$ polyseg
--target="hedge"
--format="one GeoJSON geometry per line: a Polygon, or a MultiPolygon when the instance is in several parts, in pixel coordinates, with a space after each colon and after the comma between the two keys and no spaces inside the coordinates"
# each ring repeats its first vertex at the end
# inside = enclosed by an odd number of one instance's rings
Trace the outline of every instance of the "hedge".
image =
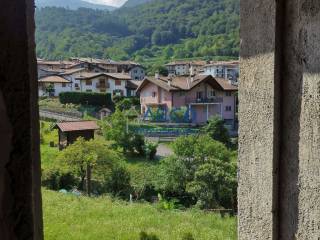
{"type": "Polygon", "coordinates": [[[59,94],[59,99],[62,104],[66,104],[71,103],[75,104],[88,105],[111,108],[113,108],[113,105],[112,98],[110,93],[105,94],[101,93],[73,92],[64,92],[59,94]]]}

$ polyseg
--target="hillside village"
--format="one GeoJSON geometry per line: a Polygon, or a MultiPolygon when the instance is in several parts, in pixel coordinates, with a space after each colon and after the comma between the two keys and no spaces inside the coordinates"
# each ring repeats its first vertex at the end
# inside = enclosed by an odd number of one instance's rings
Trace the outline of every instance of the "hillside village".
{"type": "Polygon", "coordinates": [[[226,124],[235,127],[237,106],[237,89],[239,74],[239,65],[238,61],[221,62],[189,61],[177,61],[166,64],[167,76],[162,76],[158,73],[153,76],[146,76],[146,70],[141,64],[130,61],[119,61],[85,58],[72,58],[66,61],[49,61],[38,58],[38,70],[39,92],[39,97],[58,97],[62,93],[69,92],[109,94],[111,98],[118,97],[128,98],[137,96],[140,100],[140,115],[142,119],[147,121],[151,119],[151,108],[158,112],[160,111],[164,113],[156,120],[160,122],[170,122],[170,111],[183,108],[187,108],[188,113],[185,122],[196,124],[205,124],[212,116],[218,116],[222,118],[226,124]]]}

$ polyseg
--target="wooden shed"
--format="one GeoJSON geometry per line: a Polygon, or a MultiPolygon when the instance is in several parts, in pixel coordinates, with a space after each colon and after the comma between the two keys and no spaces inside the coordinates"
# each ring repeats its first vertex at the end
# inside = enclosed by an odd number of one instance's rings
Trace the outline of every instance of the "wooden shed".
{"type": "Polygon", "coordinates": [[[99,127],[95,121],[79,121],[75,122],[65,122],[57,123],[55,127],[59,132],[58,131],[59,137],[59,149],[61,150],[65,148],[70,144],[74,143],[79,137],[83,137],[86,140],[94,139],[94,132],[99,129],[99,127]]]}

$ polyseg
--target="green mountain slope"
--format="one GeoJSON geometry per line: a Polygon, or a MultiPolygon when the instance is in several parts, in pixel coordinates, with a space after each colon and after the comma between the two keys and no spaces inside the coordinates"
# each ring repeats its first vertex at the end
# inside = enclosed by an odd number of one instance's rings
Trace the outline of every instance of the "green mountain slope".
{"type": "Polygon", "coordinates": [[[53,7],[62,7],[67,8],[73,10],[75,10],[79,8],[89,8],[94,9],[109,10],[111,11],[117,9],[114,7],[106,5],[89,3],[89,2],[81,0],[36,0],[34,4],[38,7],[36,8],[53,7]]]}
{"type": "Polygon", "coordinates": [[[133,7],[143,4],[144,4],[155,0],[129,0],[121,7],[133,7]]]}
{"type": "Polygon", "coordinates": [[[111,12],[87,9],[72,10],[57,8],[45,8],[36,11],[36,29],[37,53],[39,57],[51,59],[59,59],[74,56],[82,56],[103,58],[126,59],[130,58],[140,61],[168,61],[172,59],[193,58],[210,58],[214,56],[237,57],[239,53],[239,0],[155,0],[150,3],[131,8],[123,8],[111,12]]]}

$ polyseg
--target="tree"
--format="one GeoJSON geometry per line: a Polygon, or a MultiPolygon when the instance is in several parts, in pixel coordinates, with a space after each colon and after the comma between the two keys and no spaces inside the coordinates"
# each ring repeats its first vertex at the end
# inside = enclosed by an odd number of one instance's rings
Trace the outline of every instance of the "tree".
{"type": "Polygon", "coordinates": [[[53,84],[50,84],[46,86],[45,89],[45,93],[48,94],[49,98],[50,97],[54,94],[55,90],[53,84]]]}
{"type": "Polygon", "coordinates": [[[144,136],[133,133],[129,128],[129,120],[127,116],[118,108],[117,108],[115,113],[113,114],[102,123],[103,134],[106,140],[114,141],[118,147],[122,148],[125,153],[129,153],[143,155],[144,153],[144,147],[145,141],[144,136]]]}
{"type": "Polygon", "coordinates": [[[177,197],[184,204],[192,202],[193,198],[197,200],[198,204],[201,208],[212,208],[219,207],[232,208],[236,200],[236,157],[234,153],[226,148],[226,146],[219,142],[214,140],[207,135],[180,137],[173,144],[173,148],[175,155],[162,160],[159,175],[159,179],[156,186],[163,191],[165,196],[177,197]]]}
{"type": "Polygon", "coordinates": [[[224,125],[224,121],[219,117],[214,117],[210,119],[208,123],[202,130],[203,132],[208,134],[211,138],[217,141],[221,142],[227,146],[231,145],[230,144],[230,136],[228,131],[225,127],[224,125]]]}
{"type": "Polygon", "coordinates": [[[113,167],[121,161],[121,155],[116,151],[112,147],[112,143],[99,139],[93,139],[89,141],[86,141],[82,138],[78,138],[76,142],[70,145],[59,154],[58,159],[61,165],[66,168],[72,171],[75,175],[81,179],[81,186],[82,190],[86,189],[88,195],[92,194],[91,193],[91,175],[100,176],[112,171],[113,167]],[[85,179],[87,179],[86,184],[86,188],[85,185],[85,179]]]}

